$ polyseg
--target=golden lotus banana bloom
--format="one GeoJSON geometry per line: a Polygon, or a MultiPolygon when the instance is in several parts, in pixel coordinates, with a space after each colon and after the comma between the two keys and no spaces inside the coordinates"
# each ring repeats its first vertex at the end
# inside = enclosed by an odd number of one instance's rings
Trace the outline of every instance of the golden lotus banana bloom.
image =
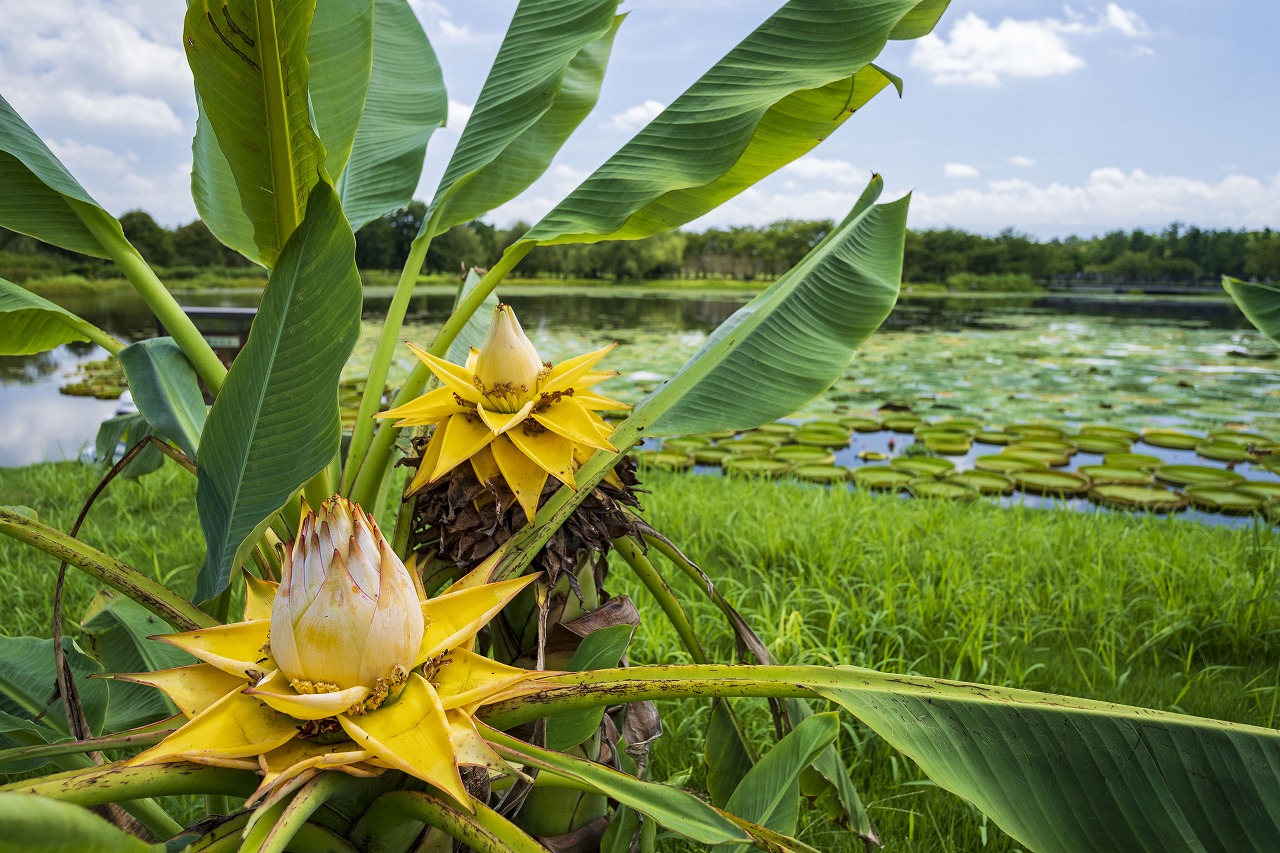
{"type": "Polygon", "coordinates": [[[479,569],[438,596],[425,600],[413,577],[382,536],[373,520],[358,506],[337,495],[312,512],[305,510],[296,540],[284,555],[280,585],[249,577],[244,622],[160,637],[203,661],[195,665],[120,677],[161,688],[189,720],[180,729],[130,761],[134,764],[186,761],[259,770],[264,780],[255,799],[296,786],[324,768],[371,776],[393,767],[430,783],[469,808],[469,800],[459,775],[458,765],[504,766],[475,730],[474,709],[525,680],[531,673],[497,663],[469,650],[475,635],[533,576],[497,583],[483,583],[488,568],[479,569]]]}
{"type": "Polygon", "coordinates": [[[543,362],[509,306],[499,304],[483,347],[473,351],[465,366],[456,365],[408,344],[443,385],[408,403],[377,416],[398,419],[397,427],[437,425],[409,490],[410,494],[438,480],[469,459],[480,482],[488,484],[499,478],[505,481],[529,519],[533,518],[548,476],[575,488],[574,472],[596,449],[617,450],[608,440],[613,430],[596,411],[629,407],[588,389],[617,373],[591,370],[614,345],[554,365],[543,362]]]}

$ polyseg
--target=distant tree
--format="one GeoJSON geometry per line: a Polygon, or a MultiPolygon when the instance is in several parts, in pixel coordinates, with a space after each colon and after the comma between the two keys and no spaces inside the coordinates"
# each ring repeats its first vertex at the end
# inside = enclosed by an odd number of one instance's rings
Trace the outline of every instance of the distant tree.
{"type": "Polygon", "coordinates": [[[356,262],[359,269],[376,270],[388,270],[396,268],[396,234],[388,219],[384,216],[371,221],[356,232],[356,262]]]}
{"type": "Polygon", "coordinates": [[[223,246],[201,220],[197,219],[174,230],[171,238],[172,254],[172,263],[177,266],[227,266],[230,250],[223,246]]]}
{"type": "Polygon", "coordinates": [[[141,210],[132,210],[119,217],[119,221],[125,236],[135,247],[148,263],[155,266],[172,266],[174,259],[174,248],[170,232],[157,224],[151,215],[141,210]]]}

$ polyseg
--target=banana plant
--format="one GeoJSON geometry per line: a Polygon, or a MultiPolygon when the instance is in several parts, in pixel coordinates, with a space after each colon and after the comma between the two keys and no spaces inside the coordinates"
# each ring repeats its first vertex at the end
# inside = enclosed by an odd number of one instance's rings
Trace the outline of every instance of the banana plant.
{"type": "Polygon", "coordinates": [[[106,588],[74,637],[0,639],[0,769],[22,775],[0,788],[5,843],[28,850],[433,850],[652,849],[658,827],[709,848],[812,851],[797,835],[801,791],[821,776],[863,840],[875,841],[836,751],[840,710],[854,716],[1031,850],[1266,850],[1280,845],[1280,735],[1276,731],[1079,699],[852,668],[772,665],[759,639],[676,546],[630,513],[625,452],[643,437],[756,426],[797,409],[831,384],[897,301],[908,199],[882,203],[878,176],[812,254],[717,329],[691,360],[612,429],[595,414],[616,405],[595,390],[603,351],[545,366],[495,296],[505,277],[537,246],[642,238],[690,222],[810,150],[899,78],[872,63],[889,40],[925,36],[947,8],[947,0],[788,0],[459,293],[454,312],[417,351],[422,364],[401,378],[390,372],[404,317],[431,240],[519,195],[542,174],[594,106],[621,19],[616,0],[521,0],[478,101],[429,205],[384,320],[351,435],[343,442],[336,384],[359,333],[361,298],[353,229],[408,202],[447,104],[440,68],[407,0],[192,0],[182,38],[197,90],[192,189],[199,215],[222,242],[268,271],[268,283],[245,350],[227,370],[111,216],[83,189],[11,106],[0,97],[0,224],[56,246],[114,261],[171,335],[127,345],[52,302],[0,280],[0,350],[9,355],[91,340],[119,358],[153,446],[194,473],[205,561],[171,588],[18,507],[0,507],[0,531],[78,569],[106,588]],[[645,749],[655,733],[650,703],[689,697],[717,698],[710,800],[645,777],[645,749]],[[614,548],[674,625],[692,663],[655,665],[626,659],[632,629],[647,619],[604,591],[599,551],[614,548]],[[508,537],[445,565],[429,563],[424,545],[458,533],[431,513],[430,489],[455,475],[476,481],[465,505],[501,511],[508,537]],[[749,663],[711,662],[664,570],[697,578],[733,626],[749,663]],[[728,699],[768,697],[790,718],[771,747],[746,739],[728,699]],[[397,527],[384,537],[370,511],[384,500],[398,501],[397,527]],[[175,807],[172,795],[202,795],[201,808],[175,807]],[[587,556],[563,547],[594,530],[587,556]],[[401,456],[413,463],[407,483],[392,478],[401,456]]]}

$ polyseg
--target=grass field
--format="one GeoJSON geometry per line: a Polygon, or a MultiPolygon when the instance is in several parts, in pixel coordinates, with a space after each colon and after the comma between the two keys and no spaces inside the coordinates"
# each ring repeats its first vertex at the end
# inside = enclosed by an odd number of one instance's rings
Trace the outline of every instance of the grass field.
{"type": "MultiPolygon", "coordinates": [[[[761,634],[778,663],[855,664],[896,672],[940,676],[1063,693],[1270,726],[1280,706],[1280,600],[1275,593],[1277,535],[1270,527],[1210,528],[1184,519],[1128,517],[885,498],[840,489],[661,474],[648,479],[647,518],[697,560],[761,634]]],[[[887,851],[953,851],[1018,849],[974,810],[932,784],[848,716],[841,744],[887,851]]],[[[180,589],[188,588],[202,550],[195,521],[193,480],[169,465],[139,482],[114,483],[83,530],[82,538],[180,589]]],[[[8,593],[0,631],[49,635],[54,562],[16,543],[0,539],[0,576],[8,593]]],[[[66,528],[95,481],[93,473],[73,463],[0,470],[0,503],[32,506],[48,522],[66,528]]],[[[661,706],[667,731],[655,747],[655,775],[661,779],[690,769],[696,785],[707,706],[693,700],[661,706]]],[[[633,596],[647,620],[632,647],[632,662],[680,662],[687,660],[657,607],[619,560],[610,576],[609,589],[633,596]]],[[[699,590],[677,577],[674,584],[715,659],[732,660],[731,636],[699,590]]],[[[827,823],[806,822],[804,839],[823,850],[862,850],[827,823]]],[[[73,620],[94,591],[91,583],[73,576],[67,614],[73,620]]],[[[740,701],[750,725],[763,734],[770,728],[762,701],[740,701]]]]}

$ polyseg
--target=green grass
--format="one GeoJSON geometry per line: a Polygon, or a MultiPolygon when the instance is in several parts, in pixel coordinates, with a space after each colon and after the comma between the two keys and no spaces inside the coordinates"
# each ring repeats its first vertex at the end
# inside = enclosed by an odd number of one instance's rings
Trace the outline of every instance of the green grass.
{"type": "MultiPolygon", "coordinates": [[[[1269,528],[1208,527],[1185,519],[1097,515],[887,498],[839,489],[653,473],[648,476],[647,517],[701,565],[762,635],[777,663],[854,664],[897,672],[965,679],[1153,707],[1267,726],[1274,725],[1280,693],[1280,600],[1275,590],[1277,534],[1269,528]]],[[[965,803],[933,786],[907,761],[846,715],[842,748],[887,851],[1013,850],[1017,847],[965,803]]],[[[202,553],[191,477],[172,465],[140,481],[113,483],[87,523],[81,538],[186,591],[202,553]]],[[[0,579],[9,593],[0,631],[48,635],[55,561],[16,543],[0,540],[0,579]]],[[[67,528],[97,476],[72,462],[0,471],[0,503],[32,506],[47,523],[67,528]]],[[[661,705],[666,731],[655,747],[653,771],[659,780],[691,768],[697,784],[707,703],[692,700],[661,705]]],[[[687,661],[656,605],[616,560],[607,587],[633,597],[647,618],[630,652],[632,663],[687,661]]],[[[715,660],[732,660],[732,638],[699,590],[680,577],[672,579],[715,660]]],[[[829,824],[807,820],[803,838],[823,850],[863,849],[829,824]]],[[[95,587],[72,570],[66,614],[76,621],[95,587]]],[[[771,727],[762,701],[741,700],[751,730],[766,740],[771,727]]]]}

